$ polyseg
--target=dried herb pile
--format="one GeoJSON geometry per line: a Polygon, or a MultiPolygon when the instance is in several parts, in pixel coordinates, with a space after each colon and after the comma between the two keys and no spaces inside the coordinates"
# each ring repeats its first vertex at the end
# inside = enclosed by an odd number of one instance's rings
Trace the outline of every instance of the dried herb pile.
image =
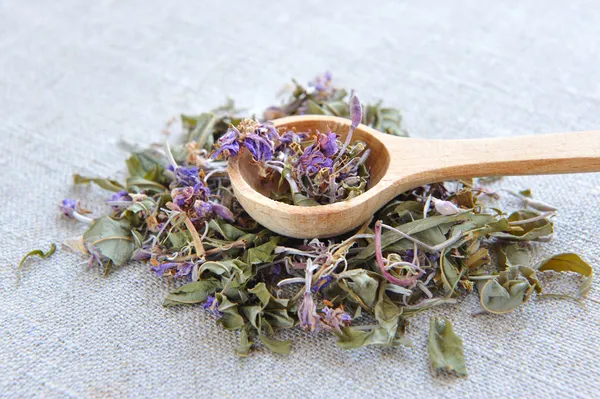
{"type": "MultiPolygon", "coordinates": [[[[358,166],[352,181],[344,183],[345,175],[330,181],[327,161],[317,161],[337,156],[343,147],[349,161],[362,158],[366,149],[359,143],[341,143],[327,131],[319,134],[314,139],[297,132],[276,133],[268,123],[243,118],[232,103],[201,115],[181,115],[184,141],[156,146],[132,154],[126,162],[129,175],[125,181],[75,175],[75,184],[95,184],[114,193],[107,200],[107,215],[91,216],[78,201],[64,199],[60,209],[66,216],[90,225],[82,238],[67,245],[88,257],[90,266],[99,266],[104,272],[132,261],[144,261],[157,276],[171,280],[175,288],[165,299],[164,306],[199,305],[211,313],[222,327],[239,333],[238,355],[247,356],[258,343],[277,353],[289,353],[292,343],[278,338],[278,330],[298,327],[310,332],[328,332],[335,335],[340,348],[351,349],[368,345],[391,346],[411,344],[405,333],[411,316],[436,306],[456,303],[457,299],[470,294],[479,295],[482,311],[500,314],[512,311],[543,290],[536,276],[548,270],[582,274],[581,297],[590,290],[593,269],[576,254],[561,254],[533,265],[530,243],[546,241],[553,235],[554,208],[531,198],[531,192],[488,191],[481,180],[454,181],[424,186],[398,196],[374,215],[373,219],[352,233],[326,240],[301,240],[282,237],[261,227],[240,207],[230,188],[223,155],[234,155],[244,146],[267,170],[274,170],[297,186],[297,191],[283,200],[300,204],[304,201],[326,203],[348,198],[365,189],[369,172],[358,166]],[[523,208],[508,212],[496,208],[495,201],[501,193],[519,197],[523,208]],[[308,153],[313,155],[307,163],[300,160],[308,153]]],[[[290,98],[281,105],[270,107],[264,112],[264,121],[288,115],[321,114],[349,117],[388,134],[403,135],[400,112],[379,103],[360,106],[357,99],[332,84],[331,74],[324,74],[305,87],[295,82],[290,98]]],[[[432,320],[428,350],[434,370],[466,375],[461,339],[454,334],[451,323],[432,320]]]]}

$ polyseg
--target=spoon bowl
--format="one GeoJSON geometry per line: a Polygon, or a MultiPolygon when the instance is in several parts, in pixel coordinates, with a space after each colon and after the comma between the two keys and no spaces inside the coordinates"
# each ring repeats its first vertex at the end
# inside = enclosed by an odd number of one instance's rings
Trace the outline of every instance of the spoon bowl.
{"type": "MultiPolygon", "coordinates": [[[[354,131],[352,140],[363,140],[371,151],[367,163],[370,173],[370,183],[366,192],[352,199],[332,204],[306,207],[290,205],[272,199],[267,196],[277,188],[277,182],[266,182],[260,178],[257,165],[251,162],[252,158],[248,151],[241,151],[238,157],[230,160],[228,170],[235,195],[244,209],[262,225],[279,234],[299,238],[324,238],[348,232],[362,224],[386,203],[399,194],[425,184],[453,179],[483,176],[591,172],[600,171],[600,132],[594,131],[508,138],[454,140],[429,140],[397,137],[381,133],[362,124],[354,131]]],[[[330,130],[338,134],[344,141],[351,124],[350,120],[332,116],[310,115],[286,117],[272,121],[277,129],[294,129],[298,131],[323,132],[330,130]]]]}

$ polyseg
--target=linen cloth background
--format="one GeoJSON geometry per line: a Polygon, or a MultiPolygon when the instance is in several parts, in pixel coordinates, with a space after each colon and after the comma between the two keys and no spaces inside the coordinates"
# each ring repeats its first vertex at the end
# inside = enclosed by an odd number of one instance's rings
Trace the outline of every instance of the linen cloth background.
{"type": "MultiPolygon", "coordinates": [[[[237,336],[218,327],[200,307],[162,308],[161,303],[169,287],[141,264],[124,267],[105,277],[81,264],[81,258],[62,249],[46,261],[32,260],[26,265],[21,284],[17,286],[15,266],[24,252],[82,234],[84,227],[60,217],[56,205],[66,196],[79,198],[98,215],[104,210],[104,190],[71,186],[71,173],[124,177],[126,152],[116,145],[120,139],[145,144],[164,140],[161,131],[168,117],[210,109],[231,96],[254,112],[276,102],[274,95],[293,76],[303,83],[329,68],[340,86],[355,88],[363,100],[384,99],[386,104],[404,109],[407,128],[413,136],[431,138],[469,138],[532,134],[600,128],[600,4],[595,1],[349,1],[241,1],[211,2],[106,0],[94,1],[0,1],[0,110],[1,226],[0,257],[0,396],[13,397],[409,397],[598,397],[600,390],[600,289],[597,282],[583,306],[573,301],[533,300],[512,314],[471,316],[479,308],[476,294],[458,304],[413,317],[408,334],[414,341],[414,348],[340,350],[331,336],[313,338],[297,330],[282,335],[294,340],[292,355],[282,356],[260,351],[243,360],[233,354],[237,336]],[[434,379],[429,372],[426,345],[430,315],[449,317],[464,340],[469,377],[465,379],[434,379]]],[[[531,187],[536,197],[559,207],[554,241],[539,248],[539,256],[568,251],[581,252],[599,273],[600,247],[600,174],[505,179],[500,185],[518,189],[531,187]]],[[[548,291],[576,289],[576,279],[548,285],[548,291]]]]}

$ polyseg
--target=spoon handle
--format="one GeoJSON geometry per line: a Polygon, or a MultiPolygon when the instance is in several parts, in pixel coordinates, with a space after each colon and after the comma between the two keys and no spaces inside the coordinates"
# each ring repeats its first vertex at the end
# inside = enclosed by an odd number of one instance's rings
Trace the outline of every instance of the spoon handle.
{"type": "MultiPolygon", "coordinates": [[[[436,181],[466,177],[524,175],[600,172],[600,131],[585,131],[579,132],[505,138],[453,140],[415,140],[415,153],[420,146],[420,154],[409,154],[413,159],[414,171],[423,182],[431,182],[434,176],[436,181]],[[423,154],[423,146],[428,150],[423,154]]],[[[407,149],[401,149],[403,142],[389,140],[387,146],[393,154],[389,171],[400,179],[407,176],[406,161],[394,163],[399,154],[406,153],[407,149]],[[398,147],[396,151],[389,147],[398,147]]]]}

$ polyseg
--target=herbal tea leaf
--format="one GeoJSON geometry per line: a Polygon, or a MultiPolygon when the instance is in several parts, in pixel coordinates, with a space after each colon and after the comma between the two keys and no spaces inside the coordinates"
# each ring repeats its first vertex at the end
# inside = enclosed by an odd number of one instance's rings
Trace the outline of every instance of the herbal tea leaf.
{"type": "Polygon", "coordinates": [[[52,243],[51,242],[49,250],[45,252],[44,251],[40,249],[36,249],[29,252],[21,259],[17,268],[17,273],[20,273],[27,259],[32,256],[37,256],[43,259],[45,259],[49,257],[55,253],[56,249],[56,244],[52,243]]]}
{"type": "Polygon", "coordinates": [[[338,277],[339,284],[342,289],[349,293],[354,300],[362,306],[368,309],[372,307],[377,295],[378,282],[370,273],[363,269],[353,269],[341,273],[338,277]]]}
{"type": "Polygon", "coordinates": [[[435,372],[440,372],[447,373],[459,376],[467,376],[467,371],[464,356],[463,342],[461,338],[456,335],[450,320],[444,319],[444,323],[436,317],[430,318],[430,326],[428,346],[428,350],[431,366],[435,372]]]}
{"type": "Polygon", "coordinates": [[[103,216],[95,221],[93,225],[84,233],[83,238],[85,243],[91,245],[95,248],[104,256],[112,261],[115,265],[120,266],[128,262],[131,258],[135,247],[130,226],[123,220],[117,220],[107,216],[103,216]]]}
{"type": "Polygon", "coordinates": [[[485,282],[480,290],[480,303],[485,310],[491,313],[500,314],[507,313],[514,310],[527,300],[533,290],[541,290],[537,283],[535,276],[531,269],[525,267],[525,274],[524,279],[520,278],[521,273],[519,268],[515,267],[510,268],[501,272],[498,276],[485,282]]]}
{"type": "MultiPolygon", "coordinates": [[[[215,297],[219,304],[218,307],[218,311],[222,313],[222,316],[218,319],[218,323],[222,325],[225,329],[232,330],[236,330],[241,329],[244,325],[244,321],[243,317],[239,313],[238,304],[231,302],[228,297],[222,294],[216,294],[215,297]]],[[[250,341],[246,339],[246,343],[251,345],[250,341]]],[[[242,332],[245,330],[243,328],[242,332]]]]}
{"type": "Polygon", "coordinates": [[[217,279],[211,278],[190,283],[189,283],[182,286],[175,290],[166,297],[162,306],[170,306],[182,304],[192,304],[204,302],[208,296],[214,294],[215,292],[221,285],[217,279]]]}
{"type": "Polygon", "coordinates": [[[583,297],[587,296],[591,288],[591,283],[593,279],[593,270],[591,266],[579,256],[573,253],[565,253],[556,255],[542,262],[538,269],[541,272],[550,270],[558,272],[574,272],[580,274],[585,278],[584,282],[580,287],[580,295],[583,297]]]}
{"type": "Polygon", "coordinates": [[[131,177],[136,177],[147,178],[148,173],[162,170],[164,161],[156,154],[152,150],[148,150],[132,154],[126,161],[127,168],[131,177]]]}
{"type": "Polygon", "coordinates": [[[226,239],[231,241],[235,241],[243,237],[247,233],[235,227],[221,219],[212,219],[209,223],[209,229],[215,230],[217,232],[226,239]]]}
{"type": "Polygon", "coordinates": [[[291,350],[291,341],[287,340],[288,341],[278,341],[268,337],[260,332],[259,337],[260,341],[270,350],[275,353],[284,354],[289,354],[291,350]]]}
{"type": "Polygon", "coordinates": [[[120,183],[118,181],[106,178],[96,178],[83,176],[78,174],[73,174],[73,180],[74,184],[86,184],[93,183],[104,189],[115,192],[122,191],[125,187],[120,183]]]}
{"type": "Polygon", "coordinates": [[[504,270],[512,266],[529,266],[531,261],[531,253],[529,249],[518,243],[514,243],[505,246],[498,249],[498,266],[500,270],[504,270]]]}
{"type": "Polygon", "coordinates": [[[247,253],[246,262],[251,265],[272,262],[275,256],[273,252],[276,246],[277,247],[280,237],[277,236],[272,238],[267,242],[259,246],[249,249],[247,253]]]}
{"type": "Polygon", "coordinates": [[[168,193],[167,188],[161,184],[143,177],[129,177],[126,179],[127,189],[129,191],[138,193],[144,191],[150,193],[155,193],[159,194],[164,193],[168,193]]]}
{"type": "Polygon", "coordinates": [[[245,357],[249,355],[251,349],[255,342],[251,340],[249,336],[249,331],[252,327],[247,323],[246,327],[241,329],[240,334],[240,342],[239,346],[235,349],[236,354],[241,357],[245,357]]]}
{"type": "MultiPolygon", "coordinates": [[[[185,117],[189,119],[194,119],[194,126],[187,136],[186,142],[190,142],[194,141],[198,144],[200,148],[205,148],[209,138],[212,134],[214,126],[217,121],[217,116],[213,113],[203,113],[196,117],[185,117]]],[[[211,151],[212,142],[210,142],[210,147],[206,149],[211,151]]],[[[182,118],[184,117],[182,114],[182,118]]]]}
{"type": "MultiPolygon", "coordinates": [[[[515,225],[519,229],[508,232],[504,232],[492,233],[493,236],[507,240],[524,241],[532,241],[548,237],[554,233],[553,222],[547,218],[532,221],[532,222],[515,225]]],[[[507,219],[509,223],[525,221],[539,217],[541,215],[538,211],[522,210],[512,213],[507,219]]]]}

